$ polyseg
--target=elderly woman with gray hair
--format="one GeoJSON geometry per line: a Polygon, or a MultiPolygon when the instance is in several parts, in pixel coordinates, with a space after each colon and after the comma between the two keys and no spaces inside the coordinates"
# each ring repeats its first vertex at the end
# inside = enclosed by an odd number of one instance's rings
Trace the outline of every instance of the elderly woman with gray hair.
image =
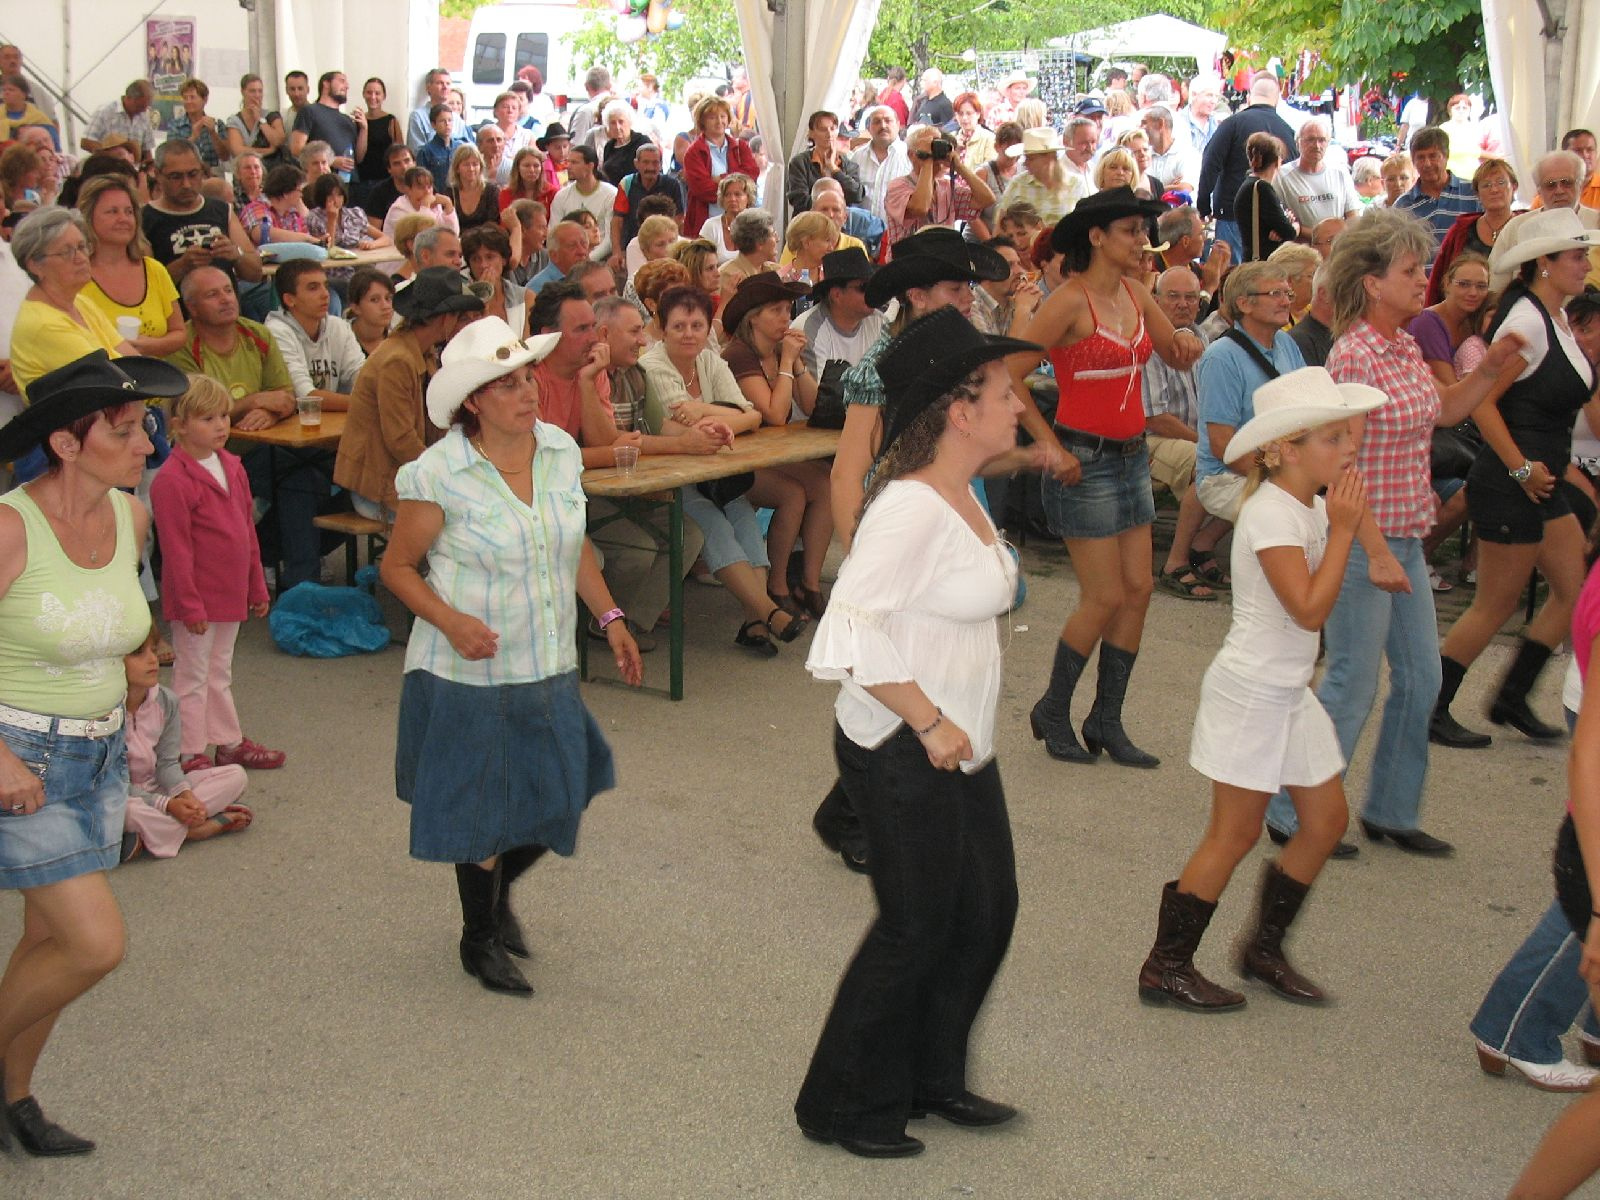
{"type": "MultiPolygon", "coordinates": [[[[77,210],[45,208],[28,215],[16,228],[11,241],[12,256],[33,281],[15,317],[11,342],[11,369],[19,393],[26,399],[28,386],[37,377],[100,348],[115,356],[138,353],[119,332],[108,315],[83,291],[91,280],[91,254],[88,225],[77,210]]],[[[41,453],[34,449],[15,465],[15,482],[25,482],[39,473],[45,464],[41,453]]]]}
{"type": "Polygon", "coordinates": [[[728,302],[744,280],[752,276],[775,268],[778,251],[777,235],[771,214],[765,209],[752,207],[738,214],[731,227],[730,236],[734,257],[719,268],[720,288],[719,308],[728,302]]]}
{"type": "MultiPolygon", "coordinates": [[[[1427,767],[1430,720],[1441,682],[1437,621],[1421,542],[1433,525],[1435,506],[1430,481],[1431,430],[1463,422],[1491,394],[1508,362],[1520,371],[1520,337],[1498,340],[1477,370],[1449,388],[1439,385],[1404,326],[1423,309],[1427,282],[1426,265],[1435,245],[1428,225],[1402,210],[1385,209],[1369,212],[1337,240],[1325,267],[1337,341],[1326,365],[1336,382],[1367,384],[1388,393],[1390,403],[1351,423],[1358,443],[1358,468],[1367,482],[1369,508],[1349,557],[1338,601],[1326,622],[1327,669],[1317,696],[1335,724],[1344,760],[1348,763],[1376,701],[1381,659],[1388,659],[1391,677],[1360,824],[1371,842],[1389,841],[1409,854],[1449,855],[1453,847],[1417,827],[1427,767]]],[[[1277,841],[1296,828],[1292,807],[1281,791],[1268,808],[1269,829],[1277,841]]]]}

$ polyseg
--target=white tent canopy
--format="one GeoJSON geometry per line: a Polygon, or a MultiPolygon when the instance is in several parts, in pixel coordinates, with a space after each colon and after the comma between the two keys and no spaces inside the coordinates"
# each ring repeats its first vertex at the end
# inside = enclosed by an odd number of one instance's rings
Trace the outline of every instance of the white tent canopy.
{"type": "Polygon", "coordinates": [[[1600,34],[1600,12],[1595,4],[1572,0],[1483,0],[1486,38],[1492,84],[1509,136],[1509,154],[1522,182],[1519,191],[1525,200],[1533,195],[1532,169],[1539,156],[1558,146],[1562,131],[1576,127],[1594,128],[1600,121],[1600,56],[1593,51],[1600,34]]]}
{"type": "Polygon", "coordinates": [[[1165,14],[1159,13],[1075,34],[1060,40],[1070,48],[1103,59],[1131,57],[1171,58],[1194,58],[1204,68],[1209,68],[1226,47],[1227,40],[1225,35],[1165,14]]]}

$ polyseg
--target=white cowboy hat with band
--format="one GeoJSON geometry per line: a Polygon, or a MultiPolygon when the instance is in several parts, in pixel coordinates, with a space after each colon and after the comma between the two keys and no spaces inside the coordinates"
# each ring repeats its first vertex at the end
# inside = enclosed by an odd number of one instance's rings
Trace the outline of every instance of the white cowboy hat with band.
{"type": "Polygon", "coordinates": [[[1233,462],[1273,442],[1341,419],[1365,414],[1387,403],[1389,398],[1385,392],[1362,384],[1336,383],[1325,368],[1307,367],[1283,375],[1258,387],[1253,396],[1254,416],[1235,432],[1224,453],[1224,461],[1233,462]]]}
{"type": "Polygon", "coordinates": [[[1507,271],[1529,261],[1575,249],[1591,250],[1600,245],[1600,231],[1585,228],[1577,212],[1569,208],[1535,210],[1517,218],[1516,241],[1493,259],[1496,271],[1507,271]]]}
{"type": "Polygon", "coordinates": [[[1050,127],[1039,127],[1025,130],[1022,142],[1007,149],[1006,153],[1013,157],[1023,157],[1034,154],[1055,153],[1063,152],[1066,148],[1056,130],[1050,127]]]}
{"type": "Polygon", "coordinates": [[[492,315],[476,320],[462,328],[446,345],[440,355],[441,366],[427,387],[427,412],[430,421],[439,429],[450,429],[467,397],[485,385],[505,376],[525,365],[541,361],[552,352],[562,335],[557,332],[521,339],[504,319],[492,315]]]}

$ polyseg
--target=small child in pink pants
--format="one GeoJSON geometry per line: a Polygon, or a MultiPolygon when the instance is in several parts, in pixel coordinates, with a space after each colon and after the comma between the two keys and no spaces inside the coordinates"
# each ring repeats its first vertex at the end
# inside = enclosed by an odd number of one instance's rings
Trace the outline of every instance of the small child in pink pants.
{"type": "Polygon", "coordinates": [[[155,628],[142,645],[124,658],[128,686],[126,732],[130,787],[126,813],[122,861],[126,861],[145,849],[156,858],[172,858],[187,841],[199,841],[248,828],[253,818],[250,808],[238,803],[247,785],[245,770],[237,764],[198,769],[186,774],[179,763],[179,718],[177,700],[171,691],[160,686],[155,628]]]}
{"type": "Polygon", "coordinates": [[[260,746],[243,735],[231,691],[233,648],[240,626],[247,616],[265,617],[269,604],[253,520],[251,491],[242,462],[224,448],[229,435],[232,398],[225,386],[204,376],[189,375],[190,389],[172,403],[171,426],[176,445],[151,484],[151,501],[162,560],[160,595],[176,653],[173,681],[181,716],[183,770],[226,764],[262,769],[282,767],[285,753],[260,746]],[[213,744],[217,748],[214,760],[204,752],[213,744]]]}

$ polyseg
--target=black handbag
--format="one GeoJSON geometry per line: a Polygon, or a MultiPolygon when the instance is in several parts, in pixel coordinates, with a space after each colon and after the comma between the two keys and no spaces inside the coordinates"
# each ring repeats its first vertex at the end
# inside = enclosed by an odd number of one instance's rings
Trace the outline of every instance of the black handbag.
{"type": "Polygon", "coordinates": [[[843,428],[845,417],[845,406],[843,377],[852,364],[844,360],[828,360],[822,372],[812,412],[807,423],[810,428],[838,430],[843,428]]]}
{"type": "Polygon", "coordinates": [[[1465,479],[1477,456],[1481,443],[1472,436],[1476,428],[1466,423],[1462,426],[1433,429],[1431,437],[1430,474],[1432,480],[1465,479]]]}
{"type": "MultiPolygon", "coordinates": [[[[754,472],[745,472],[702,482],[696,485],[702,496],[721,508],[748,492],[755,484],[754,472]]],[[[715,406],[734,408],[738,406],[718,401],[712,401],[715,406]]]]}

